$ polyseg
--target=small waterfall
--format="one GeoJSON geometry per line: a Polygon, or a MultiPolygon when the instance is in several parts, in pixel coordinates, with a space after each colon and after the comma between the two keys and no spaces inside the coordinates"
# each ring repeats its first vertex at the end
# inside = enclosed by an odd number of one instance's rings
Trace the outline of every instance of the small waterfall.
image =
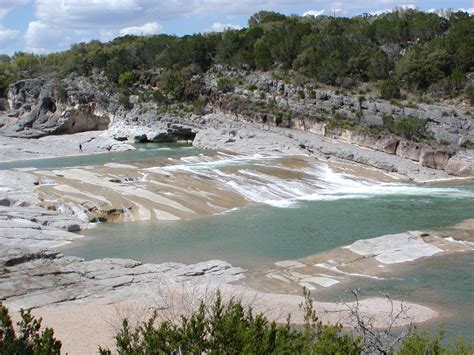
{"type": "Polygon", "coordinates": [[[124,220],[127,221],[133,221],[134,219],[133,215],[130,210],[131,209],[124,206],[122,206],[122,211],[124,216],[124,220]]]}
{"type": "Polygon", "coordinates": [[[38,181],[37,185],[42,186],[52,186],[57,184],[56,181],[49,179],[42,179],[38,181]]]}
{"type": "Polygon", "coordinates": [[[61,204],[57,206],[56,210],[62,214],[76,217],[81,220],[85,222],[89,222],[89,217],[87,213],[87,209],[82,206],[74,204],[75,203],[67,203],[65,204],[61,204]]]}
{"type": "Polygon", "coordinates": [[[120,178],[120,182],[123,183],[131,183],[136,181],[136,179],[128,176],[121,176],[120,178]]]}

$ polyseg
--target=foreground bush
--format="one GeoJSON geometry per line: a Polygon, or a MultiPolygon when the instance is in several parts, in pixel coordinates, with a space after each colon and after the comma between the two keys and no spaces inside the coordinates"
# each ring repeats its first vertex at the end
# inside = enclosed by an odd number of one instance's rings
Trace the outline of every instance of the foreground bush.
{"type": "MultiPolygon", "coordinates": [[[[305,314],[303,327],[295,328],[290,325],[290,315],[283,326],[270,321],[262,314],[255,315],[251,308],[245,309],[240,302],[232,300],[224,305],[219,291],[213,304],[209,307],[202,303],[197,311],[189,317],[182,316],[180,322],[158,321],[156,314],[136,329],[132,329],[127,320],[123,320],[122,328],[115,337],[118,354],[136,355],[141,354],[272,354],[382,354],[424,355],[451,354],[469,355],[473,353],[474,348],[461,340],[449,345],[443,345],[443,331],[434,337],[427,332],[419,332],[413,325],[395,334],[390,329],[374,332],[365,325],[361,328],[359,323],[351,333],[343,332],[341,325],[323,325],[317,318],[309,292],[304,290],[305,302],[301,307],[305,314]]],[[[111,354],[110,350],[99,348],[101,355],[111,354]]]]}
{"type": "MultiPolygon", "coordinates": [[[[189,317],[182,316],[180,322],[158,321],[156,314],[137,328],[132,330],[127,319],[123,320],[122,327],[116,335],[116,353],[125,355],[166,354],[355,354],[382,354],[425,355],[474,354],[474,348],[461,340],[447,346],[443,344],[443,331],[434,337],[427,332],[418,332],[414,326],[395,334],[396,341],[389,340],[392,335],[380,330],[376,335],[369,328],[364,329],[377,337],[376,341],[360,328],[356,326],[351,335],[342,331],[341,325],[324,325],[317,319],[309,293],[305,291],[306,302],[301,306],[305,314],[305,323],[300,329],[291,326],[289,316],[285,325],[278,325],[261,314],[254,315],[250,308],[244,309],[241,303],[233,300],[225,304],[219,292],[211,307],[201,303],[199,309],[189,317]],[[387,338],[392,345],[386,348],[387,338]]],[[[40,333],[41,319],[37,320],[27,311],[21,311],[21,321],[17,323],[19,333],[16,334],[7,309],[0,304],[0,355],[53,355],[60,354],[61,342],[54,338],[54,331],[48,327],[40,333]]],[[[100,354],[105,355],[113,353],[108,349],[99,348],[100,354]]]]}
{"type": "Polygon", "coordinates": [[[7,308],[0,303],[0,354],[11,355],[9,354],[22,355],[47,355],[60,354],[60,350],[62,345],[60,341],[54,338],[54,331],[48,327],[40,333],[42,319],[36,319],[31,315],[30,311],[21,310],[21,321],[17,322],[18,329],[18,333],[16,333],[10,316],[7,308]]]}
{"type": "MultiPolygon", "coordinates": [[[[189,317],[182,316],[180,324],[176,324],[166,321],[158,323],[156,314],[136,329],[131,329],[127,320],[123,320],[122,329],[115,336],[118,354],[194,354],[208,353],[217,354],[335,354],[361,354],[363,347],[358,337],[354,338],[342,332],[342,325],[324,325],[317,319],[309,294],[305,293],[307,302],[303,306],[305,313],[305,323],[303,329],[296,329],[290,326],[290,316],[285,325],[278,325],[274,322],[270,322],[261,314],[255,315],[251,308],[245,309],[242,304],[233,300],[226,304],[223,303],[220,293],[218,292],[214,303],[209,308],[202,303],[197,311],[189,317]]],[[[111,354],[110,350],[100,349],[101,354],[111,354]]]]}

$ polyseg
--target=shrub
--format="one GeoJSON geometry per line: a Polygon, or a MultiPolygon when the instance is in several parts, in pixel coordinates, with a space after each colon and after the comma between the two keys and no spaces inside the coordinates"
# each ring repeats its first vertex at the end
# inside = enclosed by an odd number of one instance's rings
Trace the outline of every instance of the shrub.
{"type": "Polygon", "coordinates": [[[447,346],[443,345],[444,331],[441,329],[435,337],[427,332],[419,332],[415,327],[410,330],[409,336],[405,338],[397,354],[401,355],[422,354],[447,354],[468,355],[472,354],[473,348],[469,345],[459,338],[455,340],[454,344],[450,344],[447,346]]]}
{"type": "Polygon", "coordinates": [[[415,109],[419,108],[417,107],[419,106],[414,103],[410,101],[407,103],[406,103],[405,107],[415,109]]]}
{"type": "Polygon", "coordinates": [[[380,86],[380,97],[387,100],[394,99],[399,99],[401,98],[400,87],[398,82],[392,79],[383,80],[380,86]]]}
{"type": "Polygon", "coordinates": [[[119,104],[123,106],[125,109],[129,109],[133,108],[133,104],[130,102],[129,95],[121,95],[118,100],[119,104]]]}
{"type": "Polygon", "coordinates": [[[167,99],[166,97],[161,90],[157,89],[153,91],[152,97],[155,102],[159,105],[162,105],[167,104],[167,99]]]}
{"type": "MultiPolygon", "coordinates": [[[[162,353],[167,354],[180,353],[187,354],[191,353],[198,354],[206,353],[217,354],[304,354],[308,353],[349,354],[360,354],[363,349],[359,338],[353,338],[349,335],[343,333],[340,325],[323,325],[316,316],[309,293],[305,291],[306,301],[302,307],[305,314],[305,323],[302,330],[291,328],[289,316],[285,325],[278,325],[274,322],[270,322],[261,314],[254,314],[251,308],[245,309],[242,304],[233,300],[225,305],[219,291],[213,304],[208,308],[202,302],[198,310],[189,317],[182,316],[180,324],[173,324],[168,321],[163,321],[156,326],[157,316],[156,314],[136,329],[131,329],[127,320],[123,321],[122,328],[115,337],[118,354],[135,354],[162,353]]],[[[101,354],[112,354],[108,349],[100,349],[101,354]]]]}
{"type": "Polygon", "coordinates": [[[194,101],[192,105],[193,109],[193,112],[196,114],[200,114],[204,113],[204,108],[205,108],[207,104],[207,100],[205,97],[201,96],[194,101]]]}
{"type": "Polygon", "coordinates": [[[427,122],[425,119],[420,119],[413,116],[409,116],[405,117],[395,120],[392,116],[388,115],[384,115],[382,118],[383,123],[385,128],[391,132],[397,135],[413,141],[418,141],[424,138],[427,138],[426,126],[427,122]]]}
{"type": "Polygon", "coordinates": [[[29,311],[20,310],[21,320],[17,324],[19,332],[16,333],[10,316],[7,308],[0,303],[0,354],[36,354],[47,355],[60,354],[60,350],[62,345],[60,341],[54,338],[54,332],[50,327],[41,332],[40,331],[42,319],[35,319],[29,311]]]}
{"type": "Polygon", "coordinates": [[[129,88],[134,83],[135,79],[135,74],[129,71],[126,71],[122,73],[118,76],[117,82],[120,88],[129,88]]]}
{"type": "Polygon", "coordinates": [[[226,93],[234,91],[234,85],[232,81],[228,78],[222,78],[218,80],[217,84],[217,88],[218,90],[224,92],[222,93],[226,93]]]}
{"type": "Polygon", "coordinates": [[[474,148],[474,142],[470,141],[472,140],[467,139],[460,145],[462,148],[471,149],[469,148],[474,148]]]}
{"type": "Polygon", "coordinates": [[[58,100],[62,102],[66,102],[68,97],[67,92],[63,86],[61,85],[57,85],[55,89],[55,94],[58,100]]]}
{"type": "Polygon", "coordinates": [[[303,90],[298,90],[297,94],[299,99],[301,99],[299,100],[305,99],[305,94],[303,90]]]}
{"type": "Polygon", "coordinates": [[[474,85],[469,85],[465,90],[465,96],[468,101],[469,101],[470,105],[474,105],[474,85]]]}

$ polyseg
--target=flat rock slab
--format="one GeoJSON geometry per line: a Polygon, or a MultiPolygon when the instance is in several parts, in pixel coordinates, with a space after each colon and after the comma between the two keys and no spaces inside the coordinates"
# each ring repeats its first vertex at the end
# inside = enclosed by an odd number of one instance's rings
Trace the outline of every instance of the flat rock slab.
{"type": "Polygon", "coordinates": [[[74,257],[67,257],[57,252],[35,248],[20,248],[0,244],[0,300],[13,309],[26,308],[38,308],[47,306],[73,303],[86,304],[95,302],[110,304],[126,300],[156,299],[161,297],[159,291],[161,286],[181,283],[221,285],[236,281],[244,277],[244,270],[219,260],[213,260],[192,265],[187,265],[176,263],[152,264],[143,264],[137,261],[126,259],[103,259],[88,261],[74,257]]]}
{"type": "Polygon", "coordinates": [[[402,233],[398,234],[392,234],[370,239],[360,240],[346,247],[354,253],[365,256],[375,256],[376,260],[384,264],[388,264],[401,263],[418,259],[424,257],[433,255],[437,253],[443,252],[443,250],[431,244],[425,242],[420,235],[420,233],[402,233]]]}
{"type": "Polygon", "coordinates": [[[11,247],[35,247],[50,248],[59,246],[81,237],[80,235],[70,232],[79,230],[83,224],[81,220],[75,217],[61,214],[58,212],[35,207],[6,207],[0,206],[0,244],[8,245],[11,247]]]}

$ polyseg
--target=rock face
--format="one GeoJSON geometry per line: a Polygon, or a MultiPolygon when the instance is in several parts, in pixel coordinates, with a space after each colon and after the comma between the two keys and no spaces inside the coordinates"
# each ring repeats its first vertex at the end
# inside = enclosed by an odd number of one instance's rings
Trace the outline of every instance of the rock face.
{"type": "Polygon", "coordinates": [[[380,151],[364,148],[341,140],[337,140],[307,132],[292,129],[275,127],[269,125],[243,124],[238,121],[231,121],[229,115],[226,120],[221,115],[215,114],[207,117],[209,121],[215,122],[217,128],[209,128],[199,131],[193,143],[196,147],[213,149],[226,150],[243,153],[253,153],[273,151],[282,154],[299,154],[303,152],[313,154],[322,159],[327,159],[332,157],[352,161],[387,171],[399,173],[417,181],[429,180],[437,178],[448,178],[449,176],[446,172],[424,167],[417,162],[380,151]],[[221,120],[226,123],[218,124],[221,120]]]}
{"type": "Polygon", "coordinates": [[[204,128],[207,122],[202,116],[190,115],[184,117],[180,117],[166,114],[158,116],[154,113],[157,109],[152,105],[144,105],[145,109],[137,107],[132,109],[119,119],[116,119],[110,126],[107,135],[121,141],[126,140],[138,142],[172,142],[180,140],[192,141],[198,131],[204,128]]]}
{"type": "Polygon", "coordinates": [[[2,128],[2,134],[13,137],[36,138],[52,134],[68,134],[96,130],[103,130],[107,128],[118,107],[109,98],[107,94],[98,90],[97,86],[82,78],[71,76],[61,81],[55,81],[47,78],[29,79],[23,80],[10,85],[8,93],[8,100],[10,111],[8,115],[11,119],[2,128]]]}
{"type": "Polygon", "coordinates": [[[469,152],[459,152],[450,159],[449,158],[448,162],[446,166],[446,170],[448,174],[458,176],[465,177],[474,176],[474,156],[471,151],[469,152]]]}
{"type": "MultiPolygon", "coordinates": [[[[258,126],[268,127],[289,128],[335,139],[362,147],[411,160],[426,168],[444,170],[453,175],[460,174],[465,175],[472,171],[472,150],[462,149],[466,142],[474,141],[474,126],[468,112],[457,108],[448,108],[441,106],[410,103],[409,107],[354,95],[342,95],[332,91],[287,84],[271,78],[265,73],[250,73],[243,71],[230,71],[229,75],[241,79],[258,88],[255,92],[239,86],[232,93],[221,93],[216,88],[216,74],[212,70],[205,75],[206,86],[202,91],[209,99],[211,111],[230,115],[225,120],[212,121],[205,116],[186,113],[174,114],[170,113],[158,114],[156,104],[152,102],[139,102],[137,94],[133,96],[134,107],[126,110],[118,104],[118,93],[114,87],[107,88],[107,80],[97,75],[88,79],[72,76],[60,81],[44,78],[23,80],[11,85],[8,95],[9,111],[5,114],[0,114],[0,134],[13,137],[34,138],[95,130],[107,130],[106,136],[112,140],[121,141],[151,142],[192,141],[200,131],[210,128],[225,131],[237,121],[243,124],[239,127],[251,130],[258,126]],[[426,134],[435,139],[421,143],[409,141],[388,133],[383,129],[386,116],[394,122],[407,117],[426,121],[426,134]],[[456,159],[449,163],[455,154],[456,159]]],[[[140,76],[140,85],[148,88],[155,86],[158,73],[151,72],[140,76]]],[[[215,134],[208,136],[204,132],[196,144],[203,147],[219,146],[222,142],[207,142],[203,140],[220,136],[215,134]]],[[[348,153],[338,157],[351,160],[358,156],[358,162],[366,161],[357,154],[348,153]]],[[[404,170],[385,163],[381,167],[389,171],[404,170]]],[[[274,138],[268,150],[277,150],[278,139],[274,138]]],[[[243,136],[251,137],[252,133],[248,131],[243,136]]],[[[236,137],[224,138],[230,142],[236,137]]],[[[287,145],[278,150],[287,150],[287,145]]]]}
{"type": "Polygon", "coordinates": [[[405,141],[401,141],[398,145],[396,152],[397,155],[403,158],[409,159],[414,161],[418,161],[420,160],[421,150],[421,145],[414,143],[405,141]]]}
{"type": "Polygon", "coordinates": [[[154,264],[143,264],[134,260],[122,259],[104,259],[89,261],[74,257],[67,257],[58,252],[42,249],[17,248],[0,244],[0,300],[14,310],[21,308],[36,308],[54,305],[98,303],[108,304],[129,300],[139,300],[152,306],[160,308],[166,307],[166,301],[160,294],[160,289],[166,285],[186,282],[194,285],[203,284],[222,284],[236,281],[244,277],[244,270],[222,261],[216,260],[190,265],[176,263],[154,264]]]}

